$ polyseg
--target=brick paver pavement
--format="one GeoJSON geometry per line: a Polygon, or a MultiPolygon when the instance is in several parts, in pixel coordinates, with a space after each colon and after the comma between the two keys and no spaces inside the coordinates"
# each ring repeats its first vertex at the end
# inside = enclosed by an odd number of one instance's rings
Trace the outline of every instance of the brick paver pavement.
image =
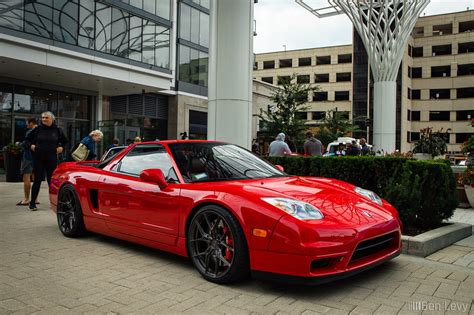
{"type": "Polygon", "coordinates": [[[315,287],[291,286],[253,280],[231,286],[219,286],[203,280],[186,259],[155,250],[97,235],[91,235],[81,239],[71,239],[63,237],[56,226],[56,220],[47,203],[46,189],[43,185],[40,197],[41,204],[38,212],[29,212],[26,207],[13,206],[22,196],[21,183],[0,183],[0,314],[112,313],[163,314],[315,314],[319,313],[338,314],[404,314],[425,313],[474,314],[472,306],[474,295],[474,269],[403,255],[384,265],[349,279],[315,287]]]}

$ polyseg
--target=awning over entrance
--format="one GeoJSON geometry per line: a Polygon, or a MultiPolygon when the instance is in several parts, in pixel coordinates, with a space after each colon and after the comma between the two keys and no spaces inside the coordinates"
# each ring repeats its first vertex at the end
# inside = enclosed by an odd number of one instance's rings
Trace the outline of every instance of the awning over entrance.
{"type": "Polygon", "coordinates": [[[0,33],[0,60],[1,76],[21,80],[39,82],[43,84],[68,87],[80,90],[94,91],[109,96],[142,93],[154,93],[165,90],[171,90],[172,75],[153,70],[146,69],[64,49],[6,35],[0,33]]]}

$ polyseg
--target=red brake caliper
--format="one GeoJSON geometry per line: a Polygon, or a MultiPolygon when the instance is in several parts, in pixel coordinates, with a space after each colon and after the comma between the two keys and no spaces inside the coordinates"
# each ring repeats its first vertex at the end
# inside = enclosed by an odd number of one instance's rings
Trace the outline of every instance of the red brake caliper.
{"type": "MultiPolygon", "coordinates": [[[[227,247],[233,248],[233,241],[229,228],[226,226],[224,226],[223,230],[225,237],[225,243],[229,246],[227,247]]],[[[230,262],[232,259],[233,252],[226,248],[225,255],[225,259],[230,262]]]]}

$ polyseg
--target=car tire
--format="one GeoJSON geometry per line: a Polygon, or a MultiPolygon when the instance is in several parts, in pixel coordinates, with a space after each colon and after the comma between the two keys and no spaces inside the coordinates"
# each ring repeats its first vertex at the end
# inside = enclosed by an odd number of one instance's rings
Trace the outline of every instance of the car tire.
{"type": "Polygon", "coordinates": [[[57,220],[58,226],[62,234],[67,237],[78,237],[82,236],[86,233],[86,229],[84,224],[82,211],[78,196],[73,186],[69,184],[62,187],[58,195],[57,216],[57,220]]]}
{"type": "Polygon", "coordinates": [[[239,223],[234,216],[225,209],[216,205],[207,205],[197,211],[194,215],[188,227],[187,242],[187,247],[188,253],[195,267],[204,278],[209,281],[220,284],[225,284],[243,280],[249,276],[249,258],[248,249],[245,236],[239,223]]]}

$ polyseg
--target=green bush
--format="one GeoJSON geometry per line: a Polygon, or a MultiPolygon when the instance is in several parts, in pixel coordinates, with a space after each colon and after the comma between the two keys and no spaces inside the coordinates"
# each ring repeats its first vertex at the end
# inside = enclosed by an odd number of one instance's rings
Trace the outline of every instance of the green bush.
{"type": "Polygon", "coordinates": [[[283,166],[288,174],[303,176],[317,176],[340,179],[361,187],[372,190],[397,208],[406,231],[428,230],[439,226],[443,220],[450,218],[458,204],[454,175],[448,163],[444,161],[418,161],[410,159],[394,157],[355,156],[357,157],[270,157],[268,159],[271,163],[283,166]]]}

